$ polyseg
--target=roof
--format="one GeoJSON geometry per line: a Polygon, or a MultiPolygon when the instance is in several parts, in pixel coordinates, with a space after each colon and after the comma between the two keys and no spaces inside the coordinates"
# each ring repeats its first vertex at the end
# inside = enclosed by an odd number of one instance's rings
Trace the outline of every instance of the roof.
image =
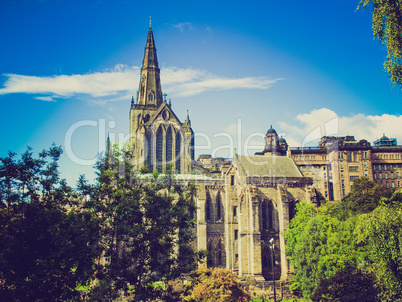
{"type": "Polygon", "coordinates": [[[276,133],[275,129],[272,128],[272,124],[270,128],[267,132],[267,134],[272,133],[277,134],[277,131],[276,133]]]}
{"type": "Polygon", "coordinates": [[[246,173],[246,176],[257,177],[267,177],[265,176],[274,177],[303,177],[303,176],[291,158],[284,156],[249,156],[239,155],[236,162],[242,167],[243,173],[246,173]]]}

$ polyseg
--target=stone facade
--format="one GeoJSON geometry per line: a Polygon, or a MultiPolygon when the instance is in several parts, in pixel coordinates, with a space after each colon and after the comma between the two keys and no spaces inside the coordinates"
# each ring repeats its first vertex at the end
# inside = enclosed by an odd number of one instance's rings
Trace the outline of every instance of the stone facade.
{"type": "Polygon", "coordinates": [[[221,158],[215,159],[208,155],[201,156],[198,162],[194,162],[194,137],[188,114],[185,122],[181,123],[174,113],[170,104],[163,98],[153,32],[149,28],[136,103],[132,98],[130,113],[130,140],[133,148],[134,168],[138,170],[147,165],[151,172],[156,169],[163,173],[169,164],[178,172],[177,181],[187,182],[194,181],[198,189],[196,200],[197,206],[196,246],[198,250],[209,250],[206,266],[213,267],[224,267],[244,277],[252,276],[258,280],[287,279],[290,269],[285,253],[284,233],[294,213],[295,204],[301,200],[316,201],[316,193],[311,180],[303,176],[291,158],[286,156],[288,148],[285,140],[277,136],[276,132],[272,127],[267,131],[266,146],[263,152],[253,156],[242,156],[236,154],[232,162],[221,158]],[[274,270],[272,270],[272,249],[274,254],[274,270]]]}
{"type": "Polygon", "coordinates": [[[322,138],[317,147],[294,148],[290,148],[290,153],[303,175],[312,178],[315,187],[328,200],[340,200],[350,192],[353,186],[353,180],[359,177],[365,176],[381,185],[387,189],[394,189],[401,188],[402,162],[402,146],[398,146],[395,139],[390,139],[385,136],[374,142],[374,147],[366,140],[356,141],[353,136],[337,137],[330,137],[326,136],[322,138]]]}
{"type": "Polygon", "coordinates": [[[169,166],[180,173],[191,173],[192,163],[194,159],[194,135],[188,113],[185,122],[182,124],[172,110],[170,101],[166,103],[166,94],[162,95],[160,75],[154,39],[152,30],[150,27],[148,34],[141,71],[141,76],[136,101],[132,98],[130,113],[130,143],[133,149],[133,159],[134,167],[139,170],[143,167],[147,166],[150,172],[157,170],[164,173],[169,166]]]}

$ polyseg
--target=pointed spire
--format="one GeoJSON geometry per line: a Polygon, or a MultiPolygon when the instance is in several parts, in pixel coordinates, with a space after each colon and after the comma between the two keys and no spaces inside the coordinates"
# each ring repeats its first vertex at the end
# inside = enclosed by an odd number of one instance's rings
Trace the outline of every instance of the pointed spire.
{"type": "Polygon", "coordinates": [[[189,112],[187,109],[187,114],[185,124],[184,122],[184,126],[191,127],[191,122],[189,118],[189,112]]]}
{"type": "Polygon", "coordinates": [[[160,70],[158,66],[158,62],[154,39],[153,34],[151,26],[148,31],[147,41],[146,43],[142,67],[141,70],[141,77],[139,86],[139,90],[137,94],[137,105],[150,105],[158,107],[162,104],[163,100],[162,93],[160,78],[160,70]]]}
{"type": "Polygon", "coordinates": [[[134,107],[134,96],[132,96],[131,105],[131,107],[134,107]]]}

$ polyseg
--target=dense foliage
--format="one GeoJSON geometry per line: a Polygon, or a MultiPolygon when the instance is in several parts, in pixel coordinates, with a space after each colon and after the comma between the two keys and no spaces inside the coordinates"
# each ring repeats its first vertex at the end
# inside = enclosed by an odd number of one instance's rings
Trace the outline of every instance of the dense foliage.
{"type": "Polygon", "coordinates": [[[92,277],[94,272],[94,259],[101,253],[98,247],[99,229],[95,216],[90,211],[82,210],[78,205],[78,199],[71,188],[67,186],[65,181],[60,179],[57,162],[62,152],[60,147],[52,147],[40,153],[39,158],[34,158],[30,148],[23,154],[20,160],[16,160],[16,154],[11,152],[4,158],[0,158],[0,296],[3,301],[64,301],[78,297],[80,292],[75,289],[80,285],[86,285],[92,277]]]}
{"type": "Polygon", "coordinates": [[[174,182],[172,173],[162,177],[156,173],[148,176],[133,173],[129,151],[114,150],[98,163],[98,182],[93,186],[81,175],[76,191],[67,185],[65,180],[60,179],[57,163],[62,152],[60,147],[53,146],[35,158],[30,147],[18,161],[11,151],[8,156],[0,159],[0,299],[8,301],[62,301],[79,300],[84,293],[90,301],[109,301],[123,294],[128,295],[135,301],[153,299],[164,293],[154,287],[155,281],[166,281],[174,279],[196,268],[197,261],[205,254],[195,252],[192,245],[194,235],[195,187],[191,184],[181,184],[174,182]]]}
{"type": "Polygon", "coordinates": [[[384,65],[385,70],[389,73],[391,81],[394,85],[399,85],[402,87],[402,11],[402,0],[360,0],[359,5],[365,8],[372,7],[372,19],[373,35],[379,39],[382,44],[386,45],[387,51],[387,56],[384,65]]]}
{"type": "Polygon", "coordinates": [[[400,249],[402,220],[400,214],[400,205],[401,193],[397,193],[390,198],[390,192],[384,190],[378,185],[366,178],[362,178],[354,181],[353,191],[340,202],[329,202],[316,209],[312,204],[303,203],[297,204],[297,213],[290,223],[290,228],[285,232],[286,251],[294,267],[294,279],[292,285],[292,289],[306,297],[319,301],[354,301],[359,301],[357,297],[365,297],[365,301],[375,301],[379,296],[382,301],[396,301],[397,297],[401,295],[401,278],[402,266],[400,249]],[[360,285],[348,281],[352,276],[361,281],[360,285]],[[349,298],[338,295],[353,291],[349,298]]]}
{"type": "Polygon", "coordinates": [[[103,249],[103,259],[96,275],[99,286],[94,289],[95,294],[106,299],[112,298],[119,292],[131,295],[134,300],[145,300],[153,298],[157,294],[152,285],[155,281],[165,281],[177,278],[183,273],[188,273],[195,268],[201,254],[196,253],[193,245],[195,220],[192,213],[196,210],[194,200],[195,192],[195,186],[191,184],[182,185],[174,181],[174,176],[171,172],[163,176],[156,173],[150,175],[136,174],[133,170],[131,164],[130,150],[123,150],[113,147],[106,158],[98,162],[98,184],[92,188],[81,178],[80,190],[91,192],[88,203],[90,207],[94,209],[98,216],[101,229],[101,245],[103,249]]]}
{"type": "Polygon", "coordinates": [[[205,268],[201,268],[190,273],[190,278],[185,288],[185,292],[182,296],[182,301],[193,302],[228,302],[232,301],[245,302],[250,300],[251,296],[241,288],[236,276],[231,272],[225,269],[219,268],[209,269],[205,268]]]}

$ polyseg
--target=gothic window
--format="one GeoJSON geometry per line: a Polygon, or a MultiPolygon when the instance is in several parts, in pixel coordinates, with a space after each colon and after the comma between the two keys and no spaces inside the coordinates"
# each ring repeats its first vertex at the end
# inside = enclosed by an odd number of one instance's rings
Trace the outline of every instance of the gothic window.
{"type": "Polygon", "coordinates": [[[211,198],[209,192],[206,192],[206,196],[205,213],[205,220],[210,220],[211,218],[211,198]]]}
{"type": "Polygon", "coordinates": [[[261,225],[263,230],[273,229],[273,206],[271,201],[266,200],[262,202],[261,209],[261,217],[262,223],[261,225]]]}
{"type": "Polygon", "coordinates": [[[221,195],[219,191],[216,198],[216,208],[217,218],[215,219],[220,220],[222,219],[222,208],[221,195]]]}
{"type": "Polygon", "coordinates": [[[156,162],[157,168],[159,172],[162,172],[163,158],[162,159],[163,151],[163,132],[161,127],[159,127],[157,131],[156,138],[156,162]]]}
{"type": "Polygon", "coordinates": [[[175,152],[176,169],[178,172],[179,174],[181,171],[181,143],[182,139],[181,138],[181,134],[179,130],[176,134],[175,152]]]}
{"type": "Polygon", "coordinates": [[[217,248],[218,249],[217,252],[217,263],[220,267],[222,264],[222,244],[223,243],[219,242],[217,248]]]}
{"type": "Polygon", "coordinates": [[[148,101],[151,102],[154,100],[154,97],[152,93],[151,92],[148,96],[148,101]]]}
{"type": "Polygon", "coordinates": [[[144,123],[147,123],[149,121],[150,117],[149,113],[148,115],[147,113],[144,118],[144,123]]]}
{"type": "Polygon", "coordinates": [[[165,144],[166,150],[165,149],[166,157],[166,162],[169,166],[172,162],[173,155],[172,144],[173,140],[172,133],[172,129],[169,127],[166,133],[166,146],[165,144]]]}
{"type": "Polygon", "coordinates": [[[153,159],[154,145],[153,147],[154,141],[154,134],[152,130],[151,130],[148,136],[148,152],[147,157],[148,157],[147,161],[149,172],[152,172],[153,170],[153,159]]]}

